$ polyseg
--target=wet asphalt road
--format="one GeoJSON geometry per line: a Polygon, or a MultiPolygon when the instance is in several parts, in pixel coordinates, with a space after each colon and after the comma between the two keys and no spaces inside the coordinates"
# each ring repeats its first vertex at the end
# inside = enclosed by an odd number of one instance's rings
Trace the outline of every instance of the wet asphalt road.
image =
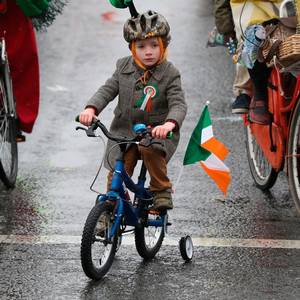
{"type": "MultiPolygon", "coordinates": [[[[78,242],[86,217],[94,202],[96,195],[89,190],[89,186],[97,170],[103,151],[100,141],[88,138],[81,132],[76,132],[74,118],[81,110],[89,98],[112,72],[116,59],[130,53],[122,37],[122,24],[128,16],[128,11],[115,9],[105,0],[72,1],[47,33],[38,34],[41,69],[41,102],[39,117],[32,134],[27,136],[27,142],[19,145],[20,160],[18,181],[15,189],[10,192],[0,187],[0,235],[21,236],[23,242],[0,243],[0,299],[224,299],[300,299],[300,250],[295,248],[219,247],[195,247],[194,261],[189,264],[184,264],[177,247],[167,243],[152,262],[144,263],[131,244],[122,247],[109,274],[100,283],[93,283],[86,278],[81,269],[79,255],[80,246],[78,242]],[[59,242],[36,243],[33,237],[62,237],[59,242]],[[75,243],[69,237],[75,237],[75,243]]],[[[225,163],[231,170],[232,180],[226,200],[204,172],[196,165],[186,167],[176,189],[175,208],[170,214],[172,225],[169,229],[169,237],[176,241],[182,236],[188,234],[195,238],[300,240],[300,224],[288,192],[287,181],[283,173],[270,193],[263,193],[254,187],[247,164],[242,121],[230,114],[231,91],[234,69],[229,57],[222,48],[205,49],[207,34],[213,26],[212,1],[197,0],[181,1],[147,1],[135,0],[138,11],[153,8],[166,16],[172,28],[172,42],[170,46],[169,57],[181,71],[183,84],[189,109],[182,131],[182,138],[177,152],[169,164],[169,176],[176,182],[190,134],[195,126],[205,102],[209,100],[215,135],[229,147],[230,154],[225,163]]],[[[108,125],[112,117],[113,103],[106,110],[102,117],[103,122],[108,125]]],[[[104,179],[98,179],[96,188],[103,192],[104,179]]],[[[104,177],[106,172],[102,170],[100,174],[104,177]]]]}

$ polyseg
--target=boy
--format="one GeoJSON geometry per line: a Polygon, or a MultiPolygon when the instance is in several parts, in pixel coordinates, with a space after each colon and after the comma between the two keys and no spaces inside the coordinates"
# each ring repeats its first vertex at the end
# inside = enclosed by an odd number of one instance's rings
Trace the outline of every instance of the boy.
{"type": "MultiPolygon", "coordinates": [[[[170,40],[170,28],[168,22],[162,15],[152,11],[148,11],[126,21],[123,31],[124,37],[129,44],[132,55],[118,60],[115,72],[88,102],[86,108],[80,115],[80,122],[85,125],[90,125],[95,115],[99,114],[106,106],[110,102],[118,95],[118,103],[114,111],[115,115],[110,128],[110,133],[122,136],[133,136],[132,126],[137,123],[143,123],[153,128],[152,135],[155,139],[159,139],[160,145],[156,144],[149,147],[145,147],[133,145],[128,148],[125,157],[125,169],[131,177],[139,157],[143,160],[150,175],[150,189],[154,194],[154,208],[160,211],[173,208],[171,193],[172,185],[167,175],[167,163],[176,150],[179,140],[179,130],[185,117],[187,108],[181,86],[180,73],[172,64],[166,60],[166,50],[170,40]],[[172,140],[166,140],[168,131],[174,131],[174,136],[172,140]]],[[[108,141],[107,150],[111,148],[114,142],[108,141]]],[[[108,182],[111,180],[112,170],[109,171],[108,182]]],[[[111,158],[113,159],[117,156],[112,153],[111,158]]],[[[107,162],[104,166],[109,169],[107,162]]]]}

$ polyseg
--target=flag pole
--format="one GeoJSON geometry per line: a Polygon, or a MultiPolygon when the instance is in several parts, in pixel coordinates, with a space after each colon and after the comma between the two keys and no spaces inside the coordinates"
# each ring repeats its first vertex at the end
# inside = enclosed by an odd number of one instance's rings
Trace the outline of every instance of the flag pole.
{"type": "Polygon", "coordinates": [[[177,179],[175,183],[175,185],[174,183],[172,190],[173,188],[174,197],[172,198],[175,198],[177,188],[179,184],[183,171],[184,166],[182,164],[181,167],[179,171],[179,173],[177,177],[177,179]]]}

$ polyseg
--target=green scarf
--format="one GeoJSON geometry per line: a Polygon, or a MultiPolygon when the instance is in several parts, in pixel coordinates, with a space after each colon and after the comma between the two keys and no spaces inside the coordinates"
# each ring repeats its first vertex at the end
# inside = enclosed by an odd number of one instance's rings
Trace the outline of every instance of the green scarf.
{"type": "Polygon", "coordinates": [[[66,4],[67,0],[16,0],[16,2],[26,16],[32,18],[33,26],[39,31],[45,30],[49,26],[52,24],[58,14],[61,14],[63,9],[66,4]]]}
{"type": "Polygon", "coordinates": [[[47,10],[47,9],[49,5],[49,0],[16,0],[17,3],[22,10],[25,15],[29,17],[35,17],[40,15],[47,10]]]}

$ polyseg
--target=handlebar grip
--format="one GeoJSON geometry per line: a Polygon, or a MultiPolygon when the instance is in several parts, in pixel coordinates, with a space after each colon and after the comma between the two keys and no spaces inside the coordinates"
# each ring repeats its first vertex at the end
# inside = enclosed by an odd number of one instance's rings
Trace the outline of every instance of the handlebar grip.
{"type": "Polygon", "coordinates": [[[171,131],[167,134],[166,138],[169,139],[173,139],[173,131],[171,131]]]}
{"type": "Polygon", "coordinates": [[[79,116],[78,114],[75,118],[76,123],[77,122],[81,122],[79,120],[79,116]]]}

